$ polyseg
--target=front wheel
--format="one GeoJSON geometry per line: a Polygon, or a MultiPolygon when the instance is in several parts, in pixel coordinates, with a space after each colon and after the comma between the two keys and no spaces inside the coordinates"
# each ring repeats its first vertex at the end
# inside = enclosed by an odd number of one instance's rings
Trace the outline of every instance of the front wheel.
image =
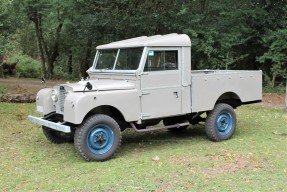
{"type": "Polygon", "coordinates": [[[42,129],[44,134],[47,139],[48,140],[53,143],[56,144],[60,144],[68,142],[73,142],[74,138],[73,139],[73,134],[71,133],[65,133],[54,130],[44,126],[42,126],[42,129]]]}
{"type": "Polygon", "coordinates": [[[216,105],[215,105],[214,109],[209,113],[206,119],[205,129],[206,133],[209,138],[210,139],[214,141],[222,141],[231,138],[235,131],[236,127],[236,115],[234,110],[230,105],[221,103],[216,105]]]}
{"type": "Polygon", "coordinates": [[[112,118],[106,115],[93,115],[84,121],[82,125],[76,129],[74,140],[75,148],[82,158],[88,161],[104,161],[112,157],[120,145],[121,139],[121,131],[119,126],[117,122],[112,118]]]}

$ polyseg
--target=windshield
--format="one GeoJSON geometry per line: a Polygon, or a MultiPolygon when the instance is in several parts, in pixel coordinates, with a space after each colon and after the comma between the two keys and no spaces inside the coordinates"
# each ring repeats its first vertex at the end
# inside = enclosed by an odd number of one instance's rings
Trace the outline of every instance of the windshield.
{"type": "Polygon", "coordinates": [[[104,70],[135,70],[138,68],[142,54],[143,50],[142,46],[141,48],[134,48],[116,49],[102,50],[98,50],[98,56],[96,62],[95,69],[104,70]]]}

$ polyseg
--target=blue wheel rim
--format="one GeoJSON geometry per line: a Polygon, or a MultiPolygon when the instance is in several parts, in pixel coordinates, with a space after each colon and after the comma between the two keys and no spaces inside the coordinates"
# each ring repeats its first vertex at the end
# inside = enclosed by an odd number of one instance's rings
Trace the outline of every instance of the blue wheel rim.
{"type": "Polygon", "coordinates": [[[233,119],[231,114],[226,112],[223,112],[217,117],[216,122],[216,128],[219,134],[224,136],[228,134],[232,128],[233,124],[233,119]]]}
{"type": "Polygon", "coordinates": [[[109,151],[112,147],[114,143],[114,134],[111,128],[106,125],[97,125],[96,127],[92,128],[89,132],[87,136],[87,145],[90,151],[95,154],[98,155],[104,154],[109,151]]]}

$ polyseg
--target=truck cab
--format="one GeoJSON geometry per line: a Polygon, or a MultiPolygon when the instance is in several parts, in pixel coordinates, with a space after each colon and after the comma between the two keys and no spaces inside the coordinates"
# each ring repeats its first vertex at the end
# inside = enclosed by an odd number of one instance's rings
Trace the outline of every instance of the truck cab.
{"type": "Polygon", "coordinates": [[[206,134],[212,141],[219,141],[229,139],[235,131],[236,121],[235,113],[233,109],[244,104],[259,102],[262,98],[262,71],[225,71],[213,70],[191,71],[191,40],[186,34],[169,34],[167,35],[143,36],[98,46],[94,61],[91,67],[87,72],[90,78],[74,83],[61,84],[54,87],[40,90],[37,95],[36,104],[37,111],[43,115],[43,117],[28,116],[32,122],[42,125],[43,131],[48,140],[54,143],[61,143],[70,140],[74,140],[76,150],[86,161],[101,161],[109,159],[116,151],[121,141],[121,132],[127,128],[132,128],[138,132],[153,131],[161,129],[166,129],[172,132],[178,132],[182,131],[191,124],[195,124],[202,121],[206,122],[206,134]],[[153,127],[159,123],[163,121],[164,126],[153,127]],[[208,114],[206,119],[201,116],[204,112],[208,114]]]}

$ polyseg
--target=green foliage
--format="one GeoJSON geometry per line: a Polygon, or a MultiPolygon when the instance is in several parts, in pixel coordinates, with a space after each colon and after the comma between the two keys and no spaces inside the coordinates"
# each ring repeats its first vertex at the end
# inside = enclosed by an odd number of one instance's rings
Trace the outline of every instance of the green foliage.
{"type": "Polygon", "coordinates": [[[275,87],[269,86],[264,86],[263,88],[263,92],[266,93],[272,93],[285,94],[286,92],[286,86],[285,86],[281,84],[275,87]]]}
{"type": "Polygon", "coordinates": [[[0,0],[0,5],[1,3],[0,10],[0,64],[1,64],[4,57],[7,52],[11,50],[11,43],[9,38],[11,37],[14,32],[15,28],[12,24],[11,17],[9,14],[10,10],[9,11],[9,6],[6,5],[10,4],[8,2],[4,0],[0,0]]]}
{"type": "Polygon", "coordinates": [[[6,51],[6,47],[7,41],[6,43],[6,38],[4,37],[0,34],[0,63],[2,63],[2,59],[6,51]]]}
{"type": "Polygon", "coordinates": [[[18,77],[33,78],[39,78],[40,76],[40,62],[26,55],[16,54],[18,55],[13,55],[9,60],[8,62],[11,63],[16,63],[16,69],[18,77]]]}
{"type": "Polygon", "coordinates": [[[257,60],[261,63],[266,63],[270,65],[270,71],[273,77],[272,84],[273,88],[274,86],[276,76],[277,77],[282,77],[287,78],[287,43],[286,45],[287,39],[287,28],[285,29],[281,29],[276,31],[272,31],[262,39],[268,49],[263,55],[257,58],[257,60]]]}
{"type": "Polygon", "coordinates": [[[7,90],[5,87],[0,86],[0,94],[5,94],[7,90]]]}
{"type": "Polygon", "coordinates": [[[54,73],[53,77],[54,79],[65,80],[79,80],[79,79],[77,76],[76,78],[74,74],[68,74],[63,67],[58,65],[58,67],[57,65],[54,69],[54,73]]]}
{"type": "MultiPolygon", "coordinates": [[[[39,58],[39,40],[42,44],[44,59],[41,63],[48,68],[48,72],[58,78],[63,74],[59,74],[58,68],[66,69],[67,59],[73,57],[70,62],[74,72],[81,68],[84,72],[88,67],[87,63],[91,63],[97,45],[136,36],[173,33],[186,33],[192,38],[192,69],[261,69],[269,76],[273,85],[276,79],[286,75],[286,43],[287,11],[286,0],[271,1],[253,0],[239,0],[235,2],[228,0],[198,0],[188,1],[176,0],[172,1],[160,0],[150,1],[146,0],[138,1],[117,0],[113,1],[101,0],[79,0],[75,1],[43,0],[16,0],[12,1],[0,0],[2,6],[0,10],[0,41],[17,37],[14,41],[19,41],[19,46],[14,46],[24,53],[34,58],[39,58]],[[35,39],[36,33],[40,33],[39,38],[35,39]],[[9,38],[5,38],[8,33],[9,38]]],[[[9,51],[6,43],[0,45],[0,55],[9,51]]]]}

